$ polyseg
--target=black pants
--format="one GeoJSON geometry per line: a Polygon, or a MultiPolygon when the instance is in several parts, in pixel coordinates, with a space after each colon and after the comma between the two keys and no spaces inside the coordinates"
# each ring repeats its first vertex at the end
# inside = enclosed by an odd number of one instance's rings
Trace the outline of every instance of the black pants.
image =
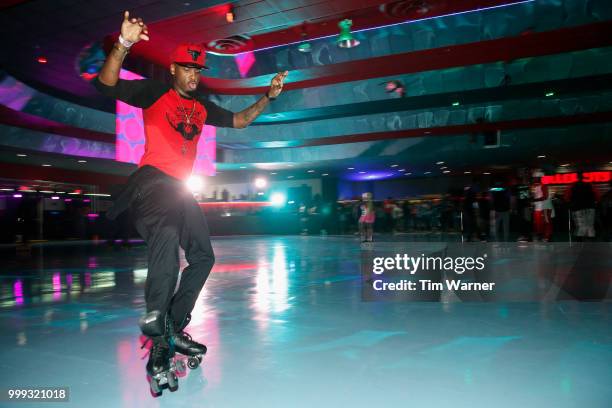
{"type": "Polygon", "coordinates": [[[175,179],[152,167],[142,168],[137,184],[134,188],[135,195],[131,204],[132,214],[135,218],[136,229],[148,245],[148,272],[145,288],[145,297],[147,312],[158,310],[170,314],[176,325],[180,327],[185,318],[193,309],[198,296],[213,266],[215,259],[209,236],[209,231],[205,217],[196,201],[181,181],[175,179]],[[175,293],[179,272],[179,246],[184,249],[186,259],[189,264],[183,271],[178,289],[175,293]]]}

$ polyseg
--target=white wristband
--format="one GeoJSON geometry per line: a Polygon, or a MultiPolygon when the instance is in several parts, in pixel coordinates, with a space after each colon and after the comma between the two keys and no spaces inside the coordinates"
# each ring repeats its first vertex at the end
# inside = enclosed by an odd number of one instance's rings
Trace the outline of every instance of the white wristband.
{"type": "Polygon", "coordinates": [[[120,33],[118,40],[119,43],[124,46],[124,47],[129,49],[134,43],[123,38],[120,33]]]}

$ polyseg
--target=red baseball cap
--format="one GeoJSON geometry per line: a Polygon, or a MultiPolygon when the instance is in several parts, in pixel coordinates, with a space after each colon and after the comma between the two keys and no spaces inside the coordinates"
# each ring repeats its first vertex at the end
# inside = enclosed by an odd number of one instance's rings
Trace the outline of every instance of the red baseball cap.
{"type": "Polygon", "coordinates": [[[174,51],[172,55],[172,61],[177,64],[192,67],[203,69],[208,69],[208,67],[204,65],[205,61],[205,52],[202,46],[197,44],[188,43],[179,45],[174,51]]]}

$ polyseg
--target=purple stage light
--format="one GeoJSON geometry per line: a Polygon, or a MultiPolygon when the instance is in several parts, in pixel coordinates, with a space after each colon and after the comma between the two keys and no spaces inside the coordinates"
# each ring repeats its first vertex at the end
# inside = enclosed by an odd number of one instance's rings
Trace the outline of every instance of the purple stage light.
{"type": "Polygon", "coordinates": [[[350,173],[347,179],[354,181],[359,181],[380,180],[395,177],[397,177],[397,174],[395,174],[390,171],[367,171],[369,172],[358,174],[350,173]]]}
{"type": "Polygon", "coordinates": [[[240,74],[242,78],[245,78],[252,66],[255,62],[254,52],[250,51],[239,54],[235,56],[235,61],[238,68],[240,74]]]}
{"type": "Polygon", "coordinates": [[[23,284],[21,280],[16,280],[13,286],[14,292],[14,296],[17,297],[23,297],[23,284]]]}

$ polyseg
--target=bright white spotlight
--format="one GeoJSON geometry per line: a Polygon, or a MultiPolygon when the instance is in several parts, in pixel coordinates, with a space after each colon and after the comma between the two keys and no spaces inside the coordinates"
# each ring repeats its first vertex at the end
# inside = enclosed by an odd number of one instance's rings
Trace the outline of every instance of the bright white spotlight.
{"type": "Polygon", "coordinates": [[[281,206],[285,204],[286,202],[286,198],[284,194],[280,193],[273,193],[271,197],[271,203],[275,206],[281,206]]]}
{"type": "Polygon", "coordinates": [[[256,188],[261,189],[265,188],[267,185],[267,180],[263,178],[256,178],[254,182],[256,188]]]}
{"type": "Polygon", "coordinates": [[[192,193],[196,193],[201,192],[204,186],[204,182],[202,178],[198,176],[190,176],[186,182],[187,187],[192,193]]]}

